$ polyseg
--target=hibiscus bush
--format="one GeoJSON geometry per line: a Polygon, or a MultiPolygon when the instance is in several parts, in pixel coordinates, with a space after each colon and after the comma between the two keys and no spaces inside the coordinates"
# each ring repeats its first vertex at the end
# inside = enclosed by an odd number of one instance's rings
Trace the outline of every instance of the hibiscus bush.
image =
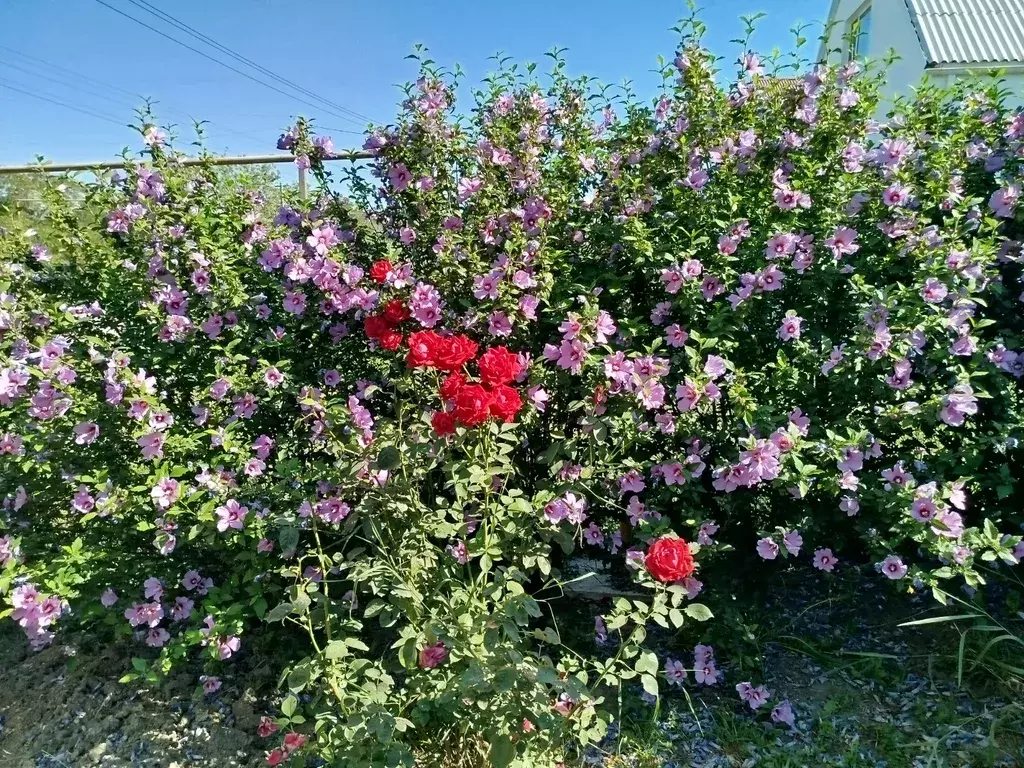
{"type": "MultiPolygon", "coordinates": [[[[211,165],[184,166],[166,133],[146,122],[138,127],[147,147],[121,174],[71,187],[49,178],[39,218],[0,237],[0,614],[18,622],[36,648],[73,626],[136,645],[127,679],[155,681],[185,660],[202,662],[201,687],[215,693],[223,666],[255,647],[281,661],[281,707],[261,725],[270,764],[399,765],[455,753],[496,765],[552,765],[604,736],[630,686],[656,697],[665,685],[731,685],[755,709],[771,699],[764,687],[726,679],[702,633],[715,605],[716,573],[778,573],[783,558],[812,578],[842,579],[844,570],[865,563],[906,591],[974,591],[1022,559],[1020,461],[1022,350],[1020,208],[1024,115],[1007,109],[997,82],[922,89],[876,120],[883,73],[872,67],[814,65],[798,77],[745,51],[733,78],[701,44],[702,25],[690,18],[656,101],[615,98],[586,78],[571,78],[558,52],[547,75],[505,65],[483,83],[470,110],[456,110],[456,78],[424,58],[394,124],[368,131],[369,164],[339,171],[332,141],[301,120],[277,142],[319,181],[315,199],[276,206],[211,165]],[[581,551],[630,573],[630,595],[614,597],[597,621],[600,648],[563,638],[558,616],[568,558],[581,551]],[[676,651],[659,659],[647,637],[658,626],[676,651]]],[[[772,719],[792,719],[782,701],[772,719]]]]}

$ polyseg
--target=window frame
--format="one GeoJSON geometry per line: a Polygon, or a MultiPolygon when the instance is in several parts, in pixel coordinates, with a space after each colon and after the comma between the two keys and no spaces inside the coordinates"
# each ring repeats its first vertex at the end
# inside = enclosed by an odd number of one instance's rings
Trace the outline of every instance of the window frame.
{"type": "Polygon", "coordinates": [[[863,60],[867,55],[867,49],[870,43],[873,4],[870,0],[860,6],[850,17],[847,28],[847,34],[848,44],[846,60],[851,61],[855,59],[863,60]],[[866,31],[861,31],[865,17],[868,21],[866,31]]]}

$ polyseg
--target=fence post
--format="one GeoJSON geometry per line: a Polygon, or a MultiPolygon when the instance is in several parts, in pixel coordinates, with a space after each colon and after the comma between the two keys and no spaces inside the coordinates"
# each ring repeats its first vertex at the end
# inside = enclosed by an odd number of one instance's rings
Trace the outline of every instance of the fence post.
{"type": "Polygon", "coordinates": [[[307,184],[306,167],[300,166],[298,170],[298,184],[300,199],[305,202],[307,198],[307,184]]]}

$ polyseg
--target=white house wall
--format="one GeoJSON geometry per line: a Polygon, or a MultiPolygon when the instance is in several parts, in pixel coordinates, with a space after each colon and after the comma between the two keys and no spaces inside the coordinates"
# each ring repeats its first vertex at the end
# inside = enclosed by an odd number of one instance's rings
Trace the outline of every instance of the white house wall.
{"type": "MultiPolygon", "coordinates": [[[[915,28],[904,0],[874,0],[870,3],[872,10],[868,47],[868,58],[879,61],[883,61],[891,48],[898,51],[901,57],[888,68],[888,85],[886,92],[890,98],[881,105],[882,114],[886,111],[897,94],[909,94],[912,88],[920,82],[925,70],[926,60],[915,28]]],[[[829,52],[828,59],[831,63],[844,61],[847,45],[842,37],[847,33],[849,20],[869,4],[861,0],[839,0],[834,17],[839,22],[833,26],[826,48],[829,52]]]]}

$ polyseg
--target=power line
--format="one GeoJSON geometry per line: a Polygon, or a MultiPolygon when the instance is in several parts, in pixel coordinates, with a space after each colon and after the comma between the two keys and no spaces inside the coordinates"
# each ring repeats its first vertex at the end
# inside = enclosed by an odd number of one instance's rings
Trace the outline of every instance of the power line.
{"type": "Polygon", "coordinates": [[[369,117],[323,97],[285,78],[218,42],[181,21],[173,17],[145,0],[127,0],[131,4],[156,16],[171,24],[180,30],[228,55],[235,60],[248,66],[284,85],[300,92],[331,108],[336,109],[365,123],[375,122],[369,117]]]}
{"type": "Polygon", "coordinates": [[[141,94],[134,93],[118,86],[104,82],[72,70],[60,66],[47,61],[6,46],[0,45],[0,49],[45,66],[49,68],[86,81],[91,82],[105,89],[118,91],[135,99],[143,98],[141,94]]]}
{"type": "Polygon", "coordinates": [[[95,0],[100,4],[120,15],[193,52],[256,83],[272,90],[280,94],[318,110],[322,110],[342,119],[351,120],[351,118],[326,109],[305,99],[297,97],[294,93],[290,93],[257,78],[198,49],[126,13],[102,0],[95,0]]]}
{"type": "Polygon", "coordinates": [[[38,94],[23,90],[10,85],[4,82],[0,82],[0,86],[27,96],[51,103],[89,116],[109,122],[122,127],[129,127],[125,123],[82,107],[76,106],[38,94]]]}
{"type": "MultiPolygon", "coordinates": [[[[92,87],[93,94],[118,104],[107,91],[116,91],[124,94],[132,99],[132,109],[136,108],[138,100],[147,100],[143,95],[74,71],[0,44],[0,49],[49,68],[71,78],[75,78],[95,84],[104,90],[96,94],[97,89],[92,87]]],[[[269,143],[268,137],[232,128],[214,121],[206,121],[208,125],[217,130],[254,140],[262,144],[269,143]]],[[[0,61],[0,65],[14,68],[31,75],[52,81],[69,88],[84,89],[81,85],[63,82],[43,73],[22,68],[10,62],[0,61]]],[[[166,104],[167,112],[193,120],[188,111],[166,104]]]]}
{"type": "Polygon", "coordinates": [[[52,82],[67,88],[74,88],[93,96],[104,99],[118,106],[123,106],[111,96],[97,91],[99,89],[92,88],[88,88],[82,85],[77,85],[73,83],[69,83],[67,78],[61,79],[47,75],[43,73],[24,68],[10,62],[0,61],[0,66],[4,66],[21,72],[25,74],[52,82]]]}

